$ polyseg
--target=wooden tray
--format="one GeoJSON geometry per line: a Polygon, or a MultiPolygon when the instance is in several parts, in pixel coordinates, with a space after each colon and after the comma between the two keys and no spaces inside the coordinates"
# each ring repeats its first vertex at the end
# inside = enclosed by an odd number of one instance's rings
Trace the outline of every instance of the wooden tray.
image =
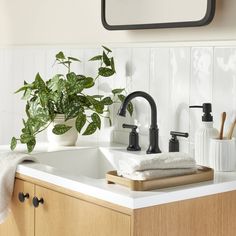
{"type": "Polygon", "coordinates": [[[117,175],[117,171],[109,171],[106,175],[106,179],[108,184],[119,184],[130,188],[131,190],[136,191],[142,191],[158,189],[183,185],[195,183],[212,180],[214,179],[214,170],[210,168],[203,166],[199,166],[199,167],[196,173],[187,175],[172,177],[156,179],[148,180],[133,180],[119,176],[117,175]]]}

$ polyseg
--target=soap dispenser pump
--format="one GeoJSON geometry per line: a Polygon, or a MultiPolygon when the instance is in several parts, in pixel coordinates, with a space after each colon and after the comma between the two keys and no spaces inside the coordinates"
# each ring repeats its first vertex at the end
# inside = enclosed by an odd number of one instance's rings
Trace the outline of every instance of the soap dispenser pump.
{"type": "Polygon", "coordinates": [[[202,109],[203,113],[202,118],[202,126],[198,129],[196,130],[195,135],[195,157],[197,164],[207,166],[209,166],[210,161],[209,158],[209,153],[210,139],[218,136],[218,130],[213,127],[213,116],[211,115],[212,109],[212,104],[210,103],[203,103],[202,107],[198,105],[196,106],[190,106],[190,108],[198,108],[202,109]]]}

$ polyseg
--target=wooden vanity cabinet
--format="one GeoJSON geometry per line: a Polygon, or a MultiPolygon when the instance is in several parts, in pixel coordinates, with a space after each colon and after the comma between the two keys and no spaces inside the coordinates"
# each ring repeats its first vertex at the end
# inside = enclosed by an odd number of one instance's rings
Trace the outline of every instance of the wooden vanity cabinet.
{"type": "Polygon", "coordinates": [[[16,182],[12,202],[12,212],[6,222],[0,226],[0,236],[235,236],[236,228],[235,220],[236,218],[236,191],[227,192],[188,200],[181,201],[133,210],[122,207],[56,186],[34,179],[27,178],[22,180],[16,178],[16,182]],[[25,203],[21,203],[18,199],[18,192],[30,193],[29,199],[25,199],[25,203]],[[38,199],[43,198],[45,201],[36,208],[32,205],[32,200],[35,195],[38,199]]]}

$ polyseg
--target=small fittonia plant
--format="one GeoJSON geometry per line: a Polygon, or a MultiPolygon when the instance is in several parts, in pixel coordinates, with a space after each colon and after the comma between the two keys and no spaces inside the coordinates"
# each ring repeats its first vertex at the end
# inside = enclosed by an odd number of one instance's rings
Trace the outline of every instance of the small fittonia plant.
{"type": "MultiPolygon", "coordinates": [[[[75,126],[78,132],[84,135],[92,135],[96,130],[101,128],[101,117],[107,118],[111,122],[109,110],[109,106],[118,101],[123,101],[125,97],[124,95],[125,89],[121,88],[111,90],[111,96],[96,95],[88,95],[87,91],[92,88],[100,77],[111,77],[115,72],[115,66],[113,57],[110,55],[112,51],[108,48],[103,46],[103,51],[101,55],[98,55],[90,59],[90,61],[98,61],[100,65],[98,69],[98,73],[95,78],[89,77],[85,75],[81,75],[71,71],[71,63],[80,63],[79,59],[72,57],[66,57],[63,52],[59,52],[56,56],[56,62],[61,65],[67,68],[66,74],[56,74],[51,79],[44,81],[38,72],[33,83],[24,82],[24,86],[15,92],[23,92],[23,99],[27,101],[25,109],[27,118],[23,120],[24,127],[19,138],[13,137],[11,141],[11,149],[14,150],[18,142],[27,145],[28,152],[32,152],[36,143],[36,136],[50,125],[54,120],[57,114],[64,114],[66,121],[75,118],[75,126]]],[[[62,135],[73,127],[62,124],[56,124],[53,129],[53,133],[57,135],[62,135]]],[[[133,108],[131,103],[130,103],[127,110],[132,116],[133,108]]]]}

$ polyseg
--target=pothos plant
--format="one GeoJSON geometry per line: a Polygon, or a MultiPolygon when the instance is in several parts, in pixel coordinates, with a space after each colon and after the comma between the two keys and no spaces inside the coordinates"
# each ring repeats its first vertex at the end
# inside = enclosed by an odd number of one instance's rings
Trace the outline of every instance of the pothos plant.
{"type": "MultiPolygon", "coordinates": [[[[93,57],[89,61],[93,62],[95,61],[99,63],[97,74],[94,78],[86,75],[77,74],[71,70],[71,64],[80,62],[79,58],[69,57],[65,56],[63,52],[56,53],[56,63],[66,68],[66,74],[57,74],[48,80],[44,81],[38,72],[36,75],[35,79],[32,83],[28,83],[25,81],[23,86],[14,93],[24,92],[22,99],[26,100],[25,112],[27,118],[22,120],[24,125],[19,138],[13,137],[11,141],[11,149],[14,150],[18,142],[27,145],[28,152],[32,152],[36,144],[36,136],[50,125],[54,120],[57,114],[63,114],[66,121],[74,118],[77,131],[83,135],[92,135],[96,130],[101,128],[101,117],[107,118],[111,123],[109,106],[116,102],[125,100],[125,88],[117,88],[112,90],[110,96],[106,96],[99,94],[90,95],[86,92],[94,86],[100,77],[109,77],[116,73],[114,59],[111,54],[113,52],[108,48],[103,46],[102,54],[93,57]]],[[[57,135],[61,135],[69,131],[72,127],[65,124],[56,124],[53,129],[52,132],[57,135]]],[[[130,103],[127,109],[131,116],[134,109],[132,103],[130,103]]]]}

